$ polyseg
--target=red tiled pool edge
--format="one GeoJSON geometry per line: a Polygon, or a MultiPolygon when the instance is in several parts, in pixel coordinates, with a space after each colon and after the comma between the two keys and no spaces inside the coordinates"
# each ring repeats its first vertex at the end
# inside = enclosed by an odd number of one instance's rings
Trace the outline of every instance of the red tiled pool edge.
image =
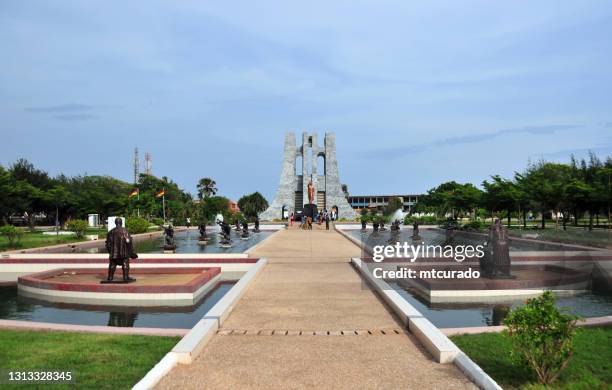
{"type": "Polygon", "coordinates": [[[60,274],[66,272],[74,272],[84,274],[104,274],[106,269],[83,268],[69,269],[61,268],[37,273],[24,276],[18,278],[18,284],[34,288],[55,291],[90,292],[101,293],[146,293],[150,294],[163,293],[193,293],[221,273],[221,269],[218,267],[205,268],[169,268],[155,269],[145,268],[132,271],[132,276],[136,277],[143,274],[162,274],[200,273],[184,285],[149,285],[117,284],[83,283],[53,282],[44,280],[44,278],[60,274]]]}

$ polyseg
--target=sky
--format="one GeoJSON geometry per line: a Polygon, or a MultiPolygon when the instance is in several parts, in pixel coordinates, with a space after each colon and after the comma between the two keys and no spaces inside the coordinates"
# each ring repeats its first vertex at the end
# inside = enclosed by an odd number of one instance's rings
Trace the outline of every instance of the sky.
{"type": "Polygon", "coordinates": [[[279,1],[29,1],[7,0],[0,3],[0,164],[7,166],[22,156],[53,175],[106,174],[131,182],[134,147],[152,154],[153,174],[169,177],[194,195],[199,177],[215,178],[221,193],[233,199],[258,190],[271,201],[279,181],[285,132],[317,132],[321,141],[324,132],[335,132],[340,176],[352,195],[421,193],[447,180],[478,184],[496,173],[508,178],[534,160],[567,161],[572,153],[582,158],[591,150],[603,158],[612,154],[612,3],[608,1],[341,1],[283,2],[279,1]]]}

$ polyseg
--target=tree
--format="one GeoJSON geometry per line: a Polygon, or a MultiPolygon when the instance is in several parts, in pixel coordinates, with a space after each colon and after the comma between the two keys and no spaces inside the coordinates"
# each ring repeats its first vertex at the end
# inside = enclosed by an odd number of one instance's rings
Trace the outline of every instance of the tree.
{"type": "Polygon", "coordinates": [[[221,196],[212,196],[201,200],[199,204],[200,208],[199,213],[200,217],[207,221],[213,221],[217,214],[222,214],[226,218],[230,217],[229,199],[221,196]]]}
{"type": "Polygon", "coordinates": [[[455,219],[455,215],[468,212],[472,214],[480,203],[482,195],[482,191],[469,183],[461,184],[451,181],[439,185],[439,186],[429,190],[426,196],[419,199],[419,202],[425,201],[426,206],[435,208],[437,216],[443,216],[450,211],[455,219]]]}
{"type": "Polygon", "coordinates": [[[216,187],[216,182],[210,178],[206,177],[208,178],[203,178],[199,180],[197,187],[198,191],[198,198],[200,199],[207,198],[216,194],[218,190],[216,187]]]}
{"type": "Polygon", "coordinates": [[[60,217],[60,211],[64,212],[71,203],[70,194],[63,185],[57,185],[45,193],[44,196],[47,202],[55,207],[55,218],[58,224],[61,225],[65,219],[60,217]]]}
{"type": "MultiPolygon", "coordinates": [[[[545,229],[545,216],[546,212],[553,210],[556,216],[562,207],[565,196],[565,192],[566,186],[570,178],[570,167],[567,165],[541,161],[537,163],[529,165],[525,173],[516,175],[517,183],[532,201],[534,201],[542,215],[542,229],[545,229]]],[[[557,219],[557,228],[558,226],[558,217],[557,219]]]]}
{"type": "Polygon", "coordinates": [[[492,214],[496,211],[503,210],[507,210],[507,224],[510,228],[511,220],[511,213],[517,208],[519,197],[519,192],[515,184],[511,181],[503,179],[498,175],[491,176],[492,182],[485,180],[482,184],[485,189],[483,196],[483,204],[490,210],[492,214]]]}
{"type": "Polygon", "coordinates": [[[265,211],[268,207],[268,203],[266,199],[258,192],[253,193],[242,197],[237,201],[238,205],[241,211],[247,218],[251,220],[255,219],[260,212],[265,211]]]}

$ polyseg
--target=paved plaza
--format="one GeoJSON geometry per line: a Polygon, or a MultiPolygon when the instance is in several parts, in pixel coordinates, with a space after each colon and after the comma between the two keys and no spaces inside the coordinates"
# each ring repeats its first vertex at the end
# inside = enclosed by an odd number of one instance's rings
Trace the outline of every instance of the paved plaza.
{"type": "Polygon", "coordinates": [[[278,232],[253,251],[250,256],[269,258],[269,263],[240,301],[216,335],[192,365],[178,365],[158,384],[157,388],[295,388],[314,387],[337,388],[381,388],[474,389],[474,385],[453,364],[437,364],[413,336],[403,330],[402,324],[367,286],[349,263],[351,257],[360,256],[360,249],[333,230],[326,231],[317,226],[311,231],[304,231],[294,228],[278,232]]]}

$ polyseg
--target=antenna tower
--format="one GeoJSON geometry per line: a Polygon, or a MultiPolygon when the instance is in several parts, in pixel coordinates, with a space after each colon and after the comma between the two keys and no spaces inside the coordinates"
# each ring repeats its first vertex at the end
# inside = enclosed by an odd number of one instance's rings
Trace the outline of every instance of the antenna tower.
{"type": "Polygon", "coordinates": [[[139,162],[139,152],[137,146],[134,150],[134,159],[133,163],[134,175],[134,184],[138,184],[140,171],[139,162]]]}

